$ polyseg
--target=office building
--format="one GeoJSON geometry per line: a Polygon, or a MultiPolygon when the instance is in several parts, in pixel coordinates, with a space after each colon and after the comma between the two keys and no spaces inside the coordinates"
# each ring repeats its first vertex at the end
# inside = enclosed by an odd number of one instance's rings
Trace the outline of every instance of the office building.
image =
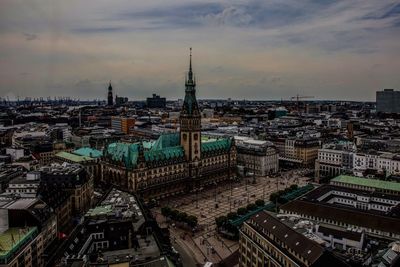
{"type": "Polygon", "coordinates": [[[376,94],[376,106],[377,112],[392,113],[400,113],[400,91],[396,91],[393,89],[385,89],[382,91],[377,91],[376,94]]]}
{"type": "Polygon", "coordinates": [[[276,173],[278,171],[279,165],[278,153],[272,142],[260,140],[255,140],[250,138],[237,136],[235,137],[235,141],[237,149],[237,160],[238,166],[242,166],[244,169],[244,175],[252,173],[258,176],[264,176],[268,174],[276,173]]]}
{"type": "Polygon", "coordinates": [[[155,94],[153,94],[152,97],[147,98],[146,103],[148,108],[165,108],[166,106],[166,98],[164,97],[160,97],[159,95],[155,94]]]}
{"type": "Polygon", "coordinates": [[[119,132],[125,133],[126,134],[130,134],[132,131],[135,125],[135,118],[130,118],[124,117],[114,116],[112,117],[111,118],[111,128],[116,131],[119,132]]]}

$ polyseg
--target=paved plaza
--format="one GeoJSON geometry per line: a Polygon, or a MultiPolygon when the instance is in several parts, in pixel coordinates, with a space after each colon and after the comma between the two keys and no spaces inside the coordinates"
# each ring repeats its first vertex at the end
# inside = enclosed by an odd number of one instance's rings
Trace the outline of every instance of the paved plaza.
{"type": "MultiPolygon", "coordinates": [[[[238,243],[233,241],[222,238],[216,232],[215,218],[226,215],[230,212],[235,212],[238,208],[243,207],[250,203],[254,203],[258,199],[264,199],[267,203],[271,193],[284,189],[293,184],[300,186],[306,185],[309,178],[301,176],[301,172],[289,171],[273,177],[250,177],[244,178],[241,182],[224,184],[213,187],[204,188],[190,194],[178,196],[163,200],[160,204],[161,207],[167,206],[197,217],[199,226],[202,230],[192,235],[174,227],[170,227],[171,236],[178,242],[190,249],[197,262],[202,263],[208,261],[216,263],[228,256],[238,248],[238,243]]],[[[159,223],[164,224],[165,220],[160,214],[160,208],[153,210],[159,223]]]]}

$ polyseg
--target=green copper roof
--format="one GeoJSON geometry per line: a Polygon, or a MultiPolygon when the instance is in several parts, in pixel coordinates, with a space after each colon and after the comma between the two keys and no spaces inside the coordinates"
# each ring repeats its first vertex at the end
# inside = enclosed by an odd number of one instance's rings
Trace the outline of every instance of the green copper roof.
{"type": "Polygon", "coordinates": [[[400,183],[388,181],[379,180],[375,179],[364,178],[352,176],[344,175],[340,175],[340,176],[333,178],[331,181],[344,183],[356,185],[365,186],[379,189],[396,191],[400,191],[400,183]]]}
{"type": "Polygon", "coordinates": [[[139,149],[139,144],[117,143],[111,143],[107,148],[107,153],[108,157],[115,161],[122,161],[126,164],[124,165],[128,168],[131,168],[137,165],[137,161],[139,149]]]}
{"type": "Polygon", "coordinates": [[[155,142],[156,141],[143,141],[142,144],[145,149],[150,149],[154,146],[155,142]]]}
{"type": "Polygon", "coordinates": [[[179,158],[184,156],[184,151],[182,147],[180,146],[176,146],[174,147],[168,147],[163,149],[146,151],[144,152],[145,160],[148,161],[157,161],[168,160],[174,158],[179,158]]]}
{"type": "Polygon", "coordinates": [[[102,156],[102,152],[98,150],[90,148],[91,147],[83,147],[79,149],[78,149],[72,152],[75,154],[82,156],[90,157],[94,158],[98,158],[102,156]]]}
{"type": "Polygon", "coordinates": [[[85,156],[82,156],[74,154],[67,152],[60,152],[55,155],[58,157],[63,158],[70,161],[77,163],[86,162],[84,161],[89,161],[93,160],[93,158],[85,156]]]}
{"type": "Polygon", "coordinates": [[[224,150],[226,151],[230,149],[232,144],[232,140],[228,138],[222,138],[212,141],[210,141],[202,142],[201,147],[202,152],[209,152],[219,150],[224,150]]]}
{"type": "Polygon", "coordinates": [[[180,145],[179,133],[173,133],[169,134],[164,134],[159,137],[152,147],[151,150],[159,150],[170,147],[175,147],[180,145]]]}
{"type": "MultiPolygon", "coordinates": [[[[161,135],[155,143],[151,145],[147,144],[146,145],[142,144],[142,147],[146,147],[151,149],[145,149],[143,153],[146,162],[150,162],[168,160],[175,158],[179,158],[184,156],[184,152],[179,142],[179,136],[178,132],[173,134],[169,134],[161,135]]],[[[136,167],[139,153],[140,143],[131,144],[125,143],[113,143],[108,146],[106,156],[115,161],[124,161],[127,168],[131,168],[136,167]]]]}

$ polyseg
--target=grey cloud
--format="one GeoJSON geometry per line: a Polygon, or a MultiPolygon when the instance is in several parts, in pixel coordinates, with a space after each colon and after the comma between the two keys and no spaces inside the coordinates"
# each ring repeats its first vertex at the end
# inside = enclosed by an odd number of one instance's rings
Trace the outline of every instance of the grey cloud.
{"type": "Polygon", "coordinates": [[[30,41],[38,39],[38,36],[35,34],[25,33],[23,34],[24,36],[26,41],[30,41]]]}

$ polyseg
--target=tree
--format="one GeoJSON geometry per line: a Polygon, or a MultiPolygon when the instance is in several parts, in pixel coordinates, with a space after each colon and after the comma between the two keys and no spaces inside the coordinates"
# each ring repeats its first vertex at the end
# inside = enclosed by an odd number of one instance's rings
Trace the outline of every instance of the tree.
{"type": "Polygon", "coordinates": [[[273,192],[270,196],[270,201],[273,202],[274,202],[278,199],[279,195],[276,191],[274,194],[273,192]]]}
{"type": "Polygon", "coordinates": [[[171,208],[170,208],[167,206],[163,207],[161,209],[161,214],[166,217],[169,217],[171,213],[171,208]]]}
{"type": "Polygon", "coordinates": [[[265,205],[265,201],[261,199],[259,199],[255,201],[255,203],[257,206],[261,206],[260,207],[265,205]]]}
{"type": "Polygon", "coordinates": [[[246,208],[248,211],[251,211],[256,209],[257,208],[256,204],[252,203],[251,203],[247,205],[246,208]]]}
{"type": "Polygon", "coordinates": [[[176,217],[176,221],[183,222],[185,222],[187,220],[188,214],[185,212],[178,212],[176,217]]]}
{"type": "Polygon", "coordinates": [[[297,190],[298,189],[298,185],[296,184],[294,184],[290,186],[291,191],[297,190]]]}
{"type": "Polygon", "coordinates": [[[215,219],[215,220],[217,227],[221,227],[227,222],[228,218],[225,216],[220,216],[215,219]]]}
{"type": "Polygon", "coordinates": [[[245,215],[247,213],[247,209],[245,208],[238,208],[237,210],[237,214],[240,215],[245,215]]]}
{"type": "Polygon", "coordinates": [[[170,214],[170,218],[174,220],[177,220],[179,215],[179,211],[174,209],[175,210],[171,210],[170,214]]]}
{"type": "Polygon", "coordinates": [[[197,226],[198,222],[198,220],[196,216],[190,215],[187,217],[187,221],[186,221],[189,226],[193,228],[197,226]]]}
{"type": "Polygon", "coordinates": [[[230,220],[235,220],[233,219],[237,218],[237,213],[235,212],[231,212],[227,214],[227,219],[230,220]]]}

